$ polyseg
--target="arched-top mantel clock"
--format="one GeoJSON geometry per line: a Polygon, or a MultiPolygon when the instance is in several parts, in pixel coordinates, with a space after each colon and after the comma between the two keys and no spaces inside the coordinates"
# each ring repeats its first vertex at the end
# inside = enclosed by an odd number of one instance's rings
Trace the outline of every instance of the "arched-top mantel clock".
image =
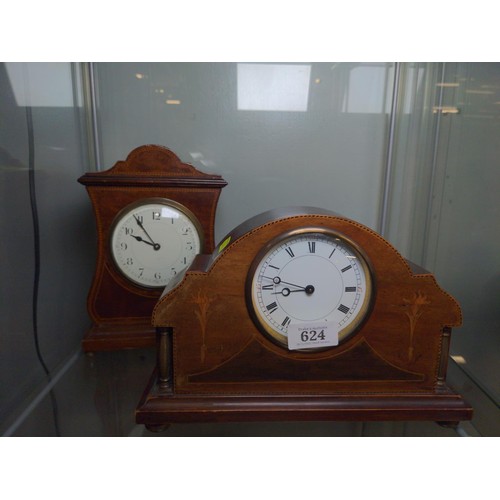
{"type": "Polygon", "coordinates": [[[437,284],[434,276],[404,259],[391,245],[374,231],[356,222],[324,210],[300,207],[269,211],[249,220],[230,233],[211,254],[199,255],[182,278],[165,289],[153,312],[153,323],[158,329],[158,364],[136,412],[137,422],[152,428],[174,422],[195,421],[266,420],[428,420],[455,422],[471,418],[472,410],[463,399],[448,388],[445,383],[451,328],[461,324],[461,311],[457,302],[437,284]]]}
{"type": "Polygon", "coordinates": [[[152,310],[164,288],[190,265],[197,254],[212,251],[214,246],[214,224],[216,208],[221,189],[227,184],[219,175],[206,174],[183,162],[169,149],[155,145],[146,145],[134,149],[124,161],[120,161],[107,171],[87,173],[78,180],[86,187],[94,209],[98,239],[96,268],[87,303],[93,325],[82,342],[84,350],[91,351],[154,346],[155,334],[150,322],[152,310]]]}

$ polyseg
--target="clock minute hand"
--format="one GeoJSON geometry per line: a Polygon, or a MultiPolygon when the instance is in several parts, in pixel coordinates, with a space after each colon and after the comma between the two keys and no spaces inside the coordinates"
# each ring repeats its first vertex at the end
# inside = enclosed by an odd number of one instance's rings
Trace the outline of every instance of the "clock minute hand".
{"type": "Polygon", "coordinates": [[[302,291],[303,291],[307,288],[305,287],[288,282],[282,280],[281,279],[279,283],[284,284],[298,288],[302,291]]]}
{"type": "Polygon", "coordinates": [[[315,287],[312,285],[308,285],[304,287],[291,283],[282,280],[278,277],[273,278],[273,280],[274,284],[285,284],[296,287],[298,289],[296,290],[291,290],[287,288],[283,288],[281,292],[276,292],[281,294],[286,297],[291,293],[294,292],[305,292],[307,296],[308,295],[312,295],[315,291],[315,287]]]}
{"type": "Polygon", "coordinates": [[[134,218],[136,221],[136,222],[150,240],[151,244],[155,250],[159,250],[160,249],[160,245],[157,243],[155,243],[146,230],[143,225],[139,218],[134,214],[134,218]]]}
{"type": "MultiPolygon", "coordinates": [[[[287,284],[287,285],[296,287],[299,290],[293,290],[293,292],[303,291],[308,295],[310,295],[314,293],[315,289],[313,285],[308,285],[305,287],[295,284],[281,280],[281,278],[277,276],[273,278],[271,278],[264,276],[265,278],[272,279],[273,283],[277,285],[278,284],[287,284]]],[[[288,288],[284,288],[285,289],[282,289],[288,291],[282,294],[285,296],[287,296],[292,292],[288,288]]],[[[283,292],[276,292],[278,293],[282,293],[283,292]]]]}

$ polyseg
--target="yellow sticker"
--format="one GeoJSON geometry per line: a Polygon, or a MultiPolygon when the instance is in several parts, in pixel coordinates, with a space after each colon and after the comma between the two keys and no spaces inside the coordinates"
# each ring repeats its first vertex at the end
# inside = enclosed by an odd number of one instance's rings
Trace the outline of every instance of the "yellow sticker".
{"type": "Polygon", "coordinates": [[[223,251],[227,246],[230,242],[231,240],[231,236],[229,236],[220,244],[219,249],[219,253],[223,251]]]}

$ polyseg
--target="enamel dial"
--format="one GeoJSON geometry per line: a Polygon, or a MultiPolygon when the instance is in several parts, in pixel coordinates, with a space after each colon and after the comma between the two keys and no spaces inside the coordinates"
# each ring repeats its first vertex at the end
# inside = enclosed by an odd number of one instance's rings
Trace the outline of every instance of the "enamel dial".
{"type": "Polygon", "coordinates": [[[283,346],[287,346],[288,330],[308,324],[324,325],[336,330],[340,343],[354,333],[368,313],[372,295],[372,281],[368,264],[354,243],[338,233],[320,228],[304,228],[282,235],[273,242],[257,256],[251,267],[247,284],[251,315],[259,328],[274,341],[283,346]]]}
{"type": "Polygon", "coordinates": [[[111,229],[110,248],[114,263],[116,267],[126,279],[136,285],[147,288],[164,288],[189,266],[202,247],[202,234],[199,223],[196,218],[186,207],[171,200],[160,198],[142,200],[127,206],[118,214],[111,229]]]}

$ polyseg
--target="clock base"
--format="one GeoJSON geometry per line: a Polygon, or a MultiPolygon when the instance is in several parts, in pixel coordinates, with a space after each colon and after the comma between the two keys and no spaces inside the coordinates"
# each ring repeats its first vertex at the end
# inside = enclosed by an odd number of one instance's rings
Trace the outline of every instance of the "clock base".
{"type": "Polygon", "coordinates": [[[155,347],[156,343],[156,329],[149,324],[145,324],[117,325],[118,324],[108,325],[94,325],[87,333],[82,342],[82,348],[84,352],[110,351],[128,349],[138,349],[142,348],[155,347]]]}
{"type": "Polygon", "coordinates": [[[199,396],[174,394],[171,387],[160,388],[155,375],[146,390],[136,410],[136,423],[145,425],[150,430],[174,423],[268,421],[435,421],[441,425],[454,426],[462,421],[471,419],[473,410],[461,397],[446,386],[433,393],[399,394],[395,393],[377,394],[300,395],[242,396],[199,396]]]}

